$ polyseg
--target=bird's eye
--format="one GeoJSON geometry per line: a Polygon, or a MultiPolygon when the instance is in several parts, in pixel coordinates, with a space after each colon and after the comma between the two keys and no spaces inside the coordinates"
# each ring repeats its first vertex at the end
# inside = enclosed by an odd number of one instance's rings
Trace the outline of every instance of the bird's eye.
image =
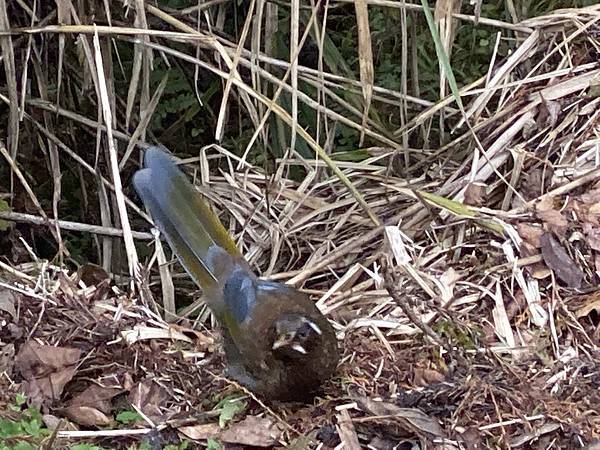
{"type": "Polygon", "coordinates": [[[301,339],[306,339],[308,336],[308,330],[304,328],[303,328],[299,330],[298,331],[296,334],[297,337],[301,339]]]}

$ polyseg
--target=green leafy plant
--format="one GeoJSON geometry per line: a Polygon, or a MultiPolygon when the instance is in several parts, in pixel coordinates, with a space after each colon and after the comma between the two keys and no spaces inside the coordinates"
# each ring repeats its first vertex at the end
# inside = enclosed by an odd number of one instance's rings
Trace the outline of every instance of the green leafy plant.
{"type": "Polygon", "coordinates": [[[223,448],[221,444],[216,440],[212,438],[209,438],[207,441],[206,446],[206,450],[222,450],[223,448]]]}
{"type": "Polygon", "coordinates": [[[164,447],[164,450],[184,450],[188,448],[189,442],[187,441],[183,441],[177,445],[173,444],[170,444],[164,447]]]}
{"type": "Polygon", "coordinates": [[[214,409],[220,409],[219,422],[219,426],[223,427],[230,421],[234,418],[236,414],[243,412],[247,408],[247,403],[241,399],[234,397],[230,396],[221,400],[214,409]]]}
{"type": "Polygon", "coordinates": [[[142,420],[142,418],[140,414],[136,411],[130,410],[125,410],[117,414],[116,418],[117,422],[123,423],[124,424],[128,424],[136,422],[142,420]]]}
{"type": "Polygon", "coordinates": [[[26,403],[26,398],[23,394],[18,394],[15,399],[15,403],[9,407],[15,414],[5,417],[0,418],[0,450],[8,450],[12,449],[19,450],[37,449],[44,438],[50,435],[51,431],[44,426],[41,414],[38,409],[31,407],[25,407],[26,403]]]}

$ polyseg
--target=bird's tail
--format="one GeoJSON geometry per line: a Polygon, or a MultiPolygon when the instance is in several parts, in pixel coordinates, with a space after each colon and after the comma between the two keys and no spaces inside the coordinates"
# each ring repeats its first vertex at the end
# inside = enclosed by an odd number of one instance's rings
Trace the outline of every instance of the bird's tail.
{"type": "Polygon", "coordinates": [[[229,266],[231,260],[243,258],[233,240],[201,195],[192,185],[167,154],[156,147],[151,147],[145,152],[144,167],[134,175],[133,182],[136,190],[151,214],[157,226],[190,276],[205,290],[210,290],[219,284],[220,279],[224,274],[220,273],[225,266],[229,266]],[[225,257],[229,261],[222,261],[225,257]]]}

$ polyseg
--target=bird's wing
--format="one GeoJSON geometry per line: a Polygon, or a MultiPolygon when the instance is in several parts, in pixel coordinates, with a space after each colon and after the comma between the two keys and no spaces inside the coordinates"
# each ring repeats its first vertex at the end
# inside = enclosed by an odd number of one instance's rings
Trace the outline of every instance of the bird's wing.
{"type": "Polygon", "coordinates": [[[249,318],[251,311],[256,302],[256,278],[246,270],[242,269],[232,271],[224,286],[223,293],[223,297],[226,307],[238,324],[241,324],[249,318]]]}

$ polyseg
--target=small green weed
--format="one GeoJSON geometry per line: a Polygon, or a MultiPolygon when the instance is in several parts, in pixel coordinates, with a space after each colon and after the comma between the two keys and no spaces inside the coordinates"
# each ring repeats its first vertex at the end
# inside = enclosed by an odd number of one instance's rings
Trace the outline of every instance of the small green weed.
{"type": "Polygon", "coordinates": [[[103,450],[103,448],[95,445],[84,443],[79,443],[81,444],[76,444],[71,447],[71,450],[103,450]]]}
{"type": "Polygon", "coordinates": [[[189,442],[187,441],[182,441],[182,442],[176,445],[174,444],[170,444],[165,447],[164,450],[185,450],[188,448],[189,442]]]}
{"type": "Polygon", "coordinates": [[[221,409],[219,420],[219,426],[222,428],[230,421],[234,418],[236,414],[243,412],[247,408],[247,403],[241,399],[230,396],[223,398],[216,406],[215,409],[221,409]]]}
{"type": "Polygon", "coordinates": [[[210,438],[207,440],[206,449],[207,450],[222,450],[223,448],[221,444],[217,441],[214,439],[210,438]]]}
{"type": "Polygon", "coordinates": [[[142,420],[142,419],[141,415],[137,412],[132,410],[126,410],[117,414],[116,419],[117,422],[124,424],[129,424],[137,422],[142,420]]]}
{"type": "Polygon", "coordinates": [[[26,397],[18,393],[15,399],[15,403],[8,408],[14,413],[7,417],[0,418],[0,450],[20,450],[37,449],[45,438],[51,434],[50,430],[43,426],[41,413],[37,409],[30,407],[25,407],[26,403],[26,397]]]}

